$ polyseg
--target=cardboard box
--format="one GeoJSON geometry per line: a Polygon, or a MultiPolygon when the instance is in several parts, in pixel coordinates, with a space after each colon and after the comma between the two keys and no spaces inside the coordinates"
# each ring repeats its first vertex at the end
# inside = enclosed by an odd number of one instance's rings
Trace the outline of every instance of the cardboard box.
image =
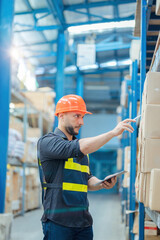
{"type": "Polygon", "coordinates": [[[16,118],[17,117],[11,116],[10,115],[9,124],[9,128],[17,130],[19,133],[20,131],[20,133],[23,139],[24,131],[24,126],[23,122],[16,118]]]}
{"type": "MultiPolygon", "coordinates": [[[[152,221],[146,221],[145,219],[144,226],[145,240],[146,240],[146,236],[148,240],[149,238],[150,240],[149,236],[153,237],[154,235],[154,238],[157,234],[157,228],[156,224],[152,221]]],[[[135,234],[139,234],[139,215],[137,212],[135,215],[133,227],[133,233],[135,234]]]]}
{"type": "Polygon", "coordinates": [[[144,185],[145,181],[144,182],[145,174],[144,173],[140,173],[139,182],[139,201],[142,203],[144,203],[144,193],[145,189],[144,185]]]}
{"type": "Polygon", "coordinates": [[[160,178],[160,169],[152,169],[151,173],[150,186],[150,193],[149,206],[151,210],[160,211],[160,194],[159,190],[160,178]]]}
{"type": "Polygon", "coordinates": [[[145,235],[149,235],[148,236],[150,235],[155,236],[157,235],[157,227],[155,223],[151,221],[145,221],[145,228],[144,226],[145,231],[145,235]]]}
{"type": "Polygon", "coordinates": [[[155,13],[156,15],[160,15],[160,0],[156,0],[156,6],[155,13]]]}
{"type": "Polygon", "coordinates": [[[143,134],[144,138],[160,139],[160,105],[153,105],[149,104],[151,105],[146,105],[146,106],[143,117],[144,124],[143,129],[143,134]]]}
{"type": "Polygon", "coordinates": [[[39,128],[29,128],[31,127],[27,128],[27,138],[40,138],[41,136],[41,129],[39,128]]]}
{"type": "Polygon", "coordinates": [[[145,239],[146,240],[160,240],[160,235],[154,236],[147,236],[146,234],[145,239]]]}
{"type": "Polygon", "coordinates": [[[130,157],[131,155],[130,150],[130,146],[126,146],[128,147],[125,147],[125,162],[130,163],[130,157]]]}
{"type": "Polygon", "coordinates": [[[139,186],[140,176],[140,172],[137,172],[135,184],[135,185],[136,199],[139,200],[139,186]]]}
{"type": "Polygon", "coordinates": [[[122,150],[120,147],[117,151],[117,170],[121,170],[122,168],[122,150]]]}
{"type": "Polygon", "coordinates": [[[160,73],[158,72],[148,72],[146,76],[145,82],[144,84],[143,99],[143,103],[148,104],[160,104],[160,73]]]}
{"type": "Polygon", "coordinates": [[[127,174],[124,174],[123,185],[124,188],[128,188],[129,186],[130,181],[130,177],[129,173],[125,173],[127,174]]]}
{"type": "Polygon", "coordinates": [[[150,171],[154,168],[160,168],[160,139],[150,139],[146,138],[144,141],[144,144],[142,144],[141,167],[141,172],[152,172],[150,171]]]}
{"type": "Polygon", "coordinates": [[[145,207],[149,207],[149,203],[150,193],[150,173],[145,173],[144,182],[144,189],[145,187],[144,195],[144,205],[145,207]]]}
{"type": "Polygon", "coordinates": [[[150,173],[140,173],[139,178],[139,186],[137,182],[136,184],[138,185],[139,189],[139,193],[138,197],[139,196],[138,200],[143,203],[144,203],[145,208],[146,207],[149,207],[150,187],[150,173]]]}

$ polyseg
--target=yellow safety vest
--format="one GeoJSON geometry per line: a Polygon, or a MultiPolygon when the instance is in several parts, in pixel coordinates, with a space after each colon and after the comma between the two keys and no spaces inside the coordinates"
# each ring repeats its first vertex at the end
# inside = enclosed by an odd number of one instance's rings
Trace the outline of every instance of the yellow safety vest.
{"type": "Polygon", "coordinates": [[[62,186],[62,192],[63,198],[67,206],[83,206],[87,207],[88,205],[87,195],[88,187],[88,174],[90,173],[89,166],[89,159],[88,154],[86,157],[85,155],[82,159],[72,158],[68,158],[64,165],[63,179],[62,186]]]}

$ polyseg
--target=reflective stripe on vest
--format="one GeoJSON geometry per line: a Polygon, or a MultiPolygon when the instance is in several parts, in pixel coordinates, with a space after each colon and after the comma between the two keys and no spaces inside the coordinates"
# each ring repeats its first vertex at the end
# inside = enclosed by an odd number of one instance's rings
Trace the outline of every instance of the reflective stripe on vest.
{"type": "Polygon", "coordinates": [[[87,173],[89,174],[89,167],[85,165],[82,165],[78,163],[74,163],[73,160],[73,158],[68,158],[68,161],[65,162],[65,164],[64,168],[67,169],[74,170],[87,173]]]}
{"type": "Polygon", "coordinates": [[[83,192],[87,192],[88,188],[88,186],[83,184],[68,183],[64,182],[63,183],[62,188],[64,189],[62,190],[72,191],[83,192]]]}

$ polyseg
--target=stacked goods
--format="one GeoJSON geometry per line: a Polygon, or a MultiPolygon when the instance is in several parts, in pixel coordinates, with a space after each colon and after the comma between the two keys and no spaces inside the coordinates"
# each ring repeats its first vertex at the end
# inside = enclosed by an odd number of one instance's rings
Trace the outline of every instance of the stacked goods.
{"type": "Polygon", "coordinates": [[[30,138],[30,140],[29,138],[25,144],[25,149],[24,156],[22,160],[23,162],[32,163],[37,163],[37,143],[38,139],[36,138],[30,138]]]}
{"type": "MultiPolygon", "coordinates": [[[[26,178],[26,190],[25,207],[26,211],[29,210],[31,210],[39,207],[40,201],[40,191],[38,177],[38,172],[36,168],[33,174],[33,172],[27,175],[26,178]]],[[[33,168],[32,172],[34,170],[33,168]]]]}
{"type": "Polygon", "coordinates": [[[120,147],[117,151],[117,170],[122,170],[122,150],[120,147]]]}
{"type": "Polygon", "coordinates": [[[125,148],[125,158],[124,167],[125,165],[124,170],[128,172],[124,175],[123,186],[124,188],[128,188],[129,187],[130,177],[130,157],[131,155],[130,150],[130,146],[126,147],[125,148]]]}
{"type": "MultiPolygon", "coordinates": [[[[5,212],[8,213],[12,213],[14,214],[21,211],[22,209],[22,182],[22,176],[24,173],[22,168],[18,167],[17,168],[13,167],[9,167],[7,173],[6,191],[5,212]]],[[[34,209],[39,207],[40,202],[39,198],[40,194],[40,186],[38,173],[38,169],[26,169],[26,187],[24,191],[25,191],[25,200],[26,210],[29,210],[34,209]]]]}
{"type": "MultiPolygon", "coordinates": [[[[156,168],[160,170],[160,127],[159,129],[160,117],[160,73],[148,72],[145,82],[144,87],[142,102],[142,118],[139,131],[139,145],[138,166],[138,170],[136,182],[136,194],[138,200],[143,203],[145,207],[149,207],[150,198],[151,197],[150,187],[150,178],[152,169],[156,168]]],[[[154,196],[155,199],[159,196],[154,196]]],[[[154,199],[151,201],[154,202],[154,199]]],[[[160,206],[159,208],[156,210],[160,209],[160,206]]]]}
{"type": "Polygon", "coordinates": [[[48,116],[51,121],[55,120],[54,119],[54,101],[55,93],[49,88],[42,88],[35,92],[26,92],[22,94],[24,94],[26,98],[28,98],[31,103],[32,101],[33,106],[40,111],[45,112],[48,116]]]}
{"type": "Polygon", "coordinates": [[[151,210],[153,210],[160,211],[160,195],[159,191],[156,191],[159,189],[160,177],[160,169],[153,169],[151,170],[150,187],[150,191],[149,206],[151,210]]]}
{"type": "MultiPolygon", "coordinates": [[[[160,235],[158,235],[158,229],[156,224],[146,215],[144,225],[144,229],[145,239],[149,239],[147,240],[154,239],[160,239],[160,235]]],[[[133,232],[134,234],[138,234],[139,232],[139,215],[137,212],[134,219],[133,232]]]]}
{"type": "Polygon", "coordinates": [[[5,211],[7,212],[11,212],[15,213],[19,211],[20,211],[21,207],[22,191],[21,192],[22,186],[22,169],[20,168],[15,168],[9,167],[7,173],[6,190],[6,202],[5,211]]]}
{"type": "Polygon", "coordinates": [[[21,133],[14,129],[9,129],[9,135],[8,152],[8,156],[13,157],[18,157],[16,158],[22,159],[24,155],[24,142],[22,142],[22,138],[21,133]]]}
{"type": "Polygon", "coordinates": [[[27,130],[27,138],[40,138],[41,136],[41,129],[39,128],[34,128],[28,127],[27,130]]]}
{"type": "Polygon", "coordinates": [[[128,106],[128,91],[130,88],[130,84],[128,84],[128,81],[132,79],[131,78],[130,76],[125,76],[125,80],[122,82],[121,87],[121,95],[120,102],[121,106],[125,107],[126,109],[128,106]]]}
{"type": "Polygon", "coordinates": [[[21,135],[23,140],[23,133],[24,127],[23,122],[16,118],[17,117],[11,116],[10,115],[9,128],[17,130],[21,135]]]}

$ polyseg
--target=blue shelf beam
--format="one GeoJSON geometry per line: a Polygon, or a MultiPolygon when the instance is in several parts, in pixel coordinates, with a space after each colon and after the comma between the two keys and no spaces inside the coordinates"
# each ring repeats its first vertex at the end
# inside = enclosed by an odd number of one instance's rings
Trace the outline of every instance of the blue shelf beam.
{"type": "MultiPolygon", "coordinates": [[[[56,96],[56,97],[55,101],[56,105],[59,100],[64,94],[64,82],[65,74],[64,76],[65,60],[65,36],[64,31],[59,31],[58,38],[57,55],[57,65],[56,82],[55,86],[56,96]]],[[[58,120],[56,116],[55,119],[54,128],[58,126],[58,120]]]]}
{"type": "Polygon", "coordinates": [[[58,20],[58,23],[62,28],[64,31],[66,27],[65,20],[63,13],[63,2],[60,0],[54,1],[56,0],[47,0],[47,3],[51,12],[52,13],[54,18],[57,20],[58,20]]]}
{"type": "MultiPolygon", "coordinates": [[[[106,6],[116,6],[118,4],[126,4],[124,3],[128,4],[128,1],[129,0],[121,0],[117,1],[113,0],[109,0],[109,1],[91,2],[87,4],[87,3],[76,4],[70,5],[66,5],[64,6],[64,10],[68,10],[83,9],[88,7],[89,8],[103,7],[106,6]]],[[[130,0],[129,2],[131,3],[135,3],[137,1],[135,0],[130,0]]]]}
{"type": "MultiPolygon", "coordinates": [[[[137,134],[137,130],[136,123],[132,123],[132,127],[134,128],[134,132],[131,135],[131,154],[130,173],[130,189],[129,193],[130,197],[130,210],[135,210],[136,203],[135,198],[135,188],[136,170],[136,158],[137,146],[136,142],[137,134]]],[[[138,85],[138,78],[137,76],[138,72],[138,68],[137,59],[132,65],[132,109],[131,118],[134,119],[137,115],[137,105],[138,93],[137,89],[138,85]]],[[[134,218],[134,214],[132,213],[130,214],[129,215],[129,227],[130,239],[133,240],[134,240],[134,235],[132,231],[133,229],[134,218]]]]}
{"type": "Polygon", "coordinates": [[[0,148],[0,213],[4,213],[5,209],[5,198],[6,180],[7,162],[8,140],[9,117],[9,113],[10,93],[10,78],[11,74],[10,67],[11,64],[10,59],[9,52],[11,45],[12,31],[12,27],[14,11],[14,1],[12,0],[1,0],[0,3],[0,54],[1,58],[0,63],[0,104],[1,111],[0,124],[0,146],[4,146],[0,148]]]}
{"type": "MultiPolygon", "coordinates": [[[[145,79],[146,73],[146,36],[147,24],[146,20],[147,4],[146,0],[142,0],[141,3],[141,57],[140,74],[140,110],[141,113],[142,96],[145,79]]],[[[144,240],[144,204],[139,202],[139,240],[144,240]]]]}

